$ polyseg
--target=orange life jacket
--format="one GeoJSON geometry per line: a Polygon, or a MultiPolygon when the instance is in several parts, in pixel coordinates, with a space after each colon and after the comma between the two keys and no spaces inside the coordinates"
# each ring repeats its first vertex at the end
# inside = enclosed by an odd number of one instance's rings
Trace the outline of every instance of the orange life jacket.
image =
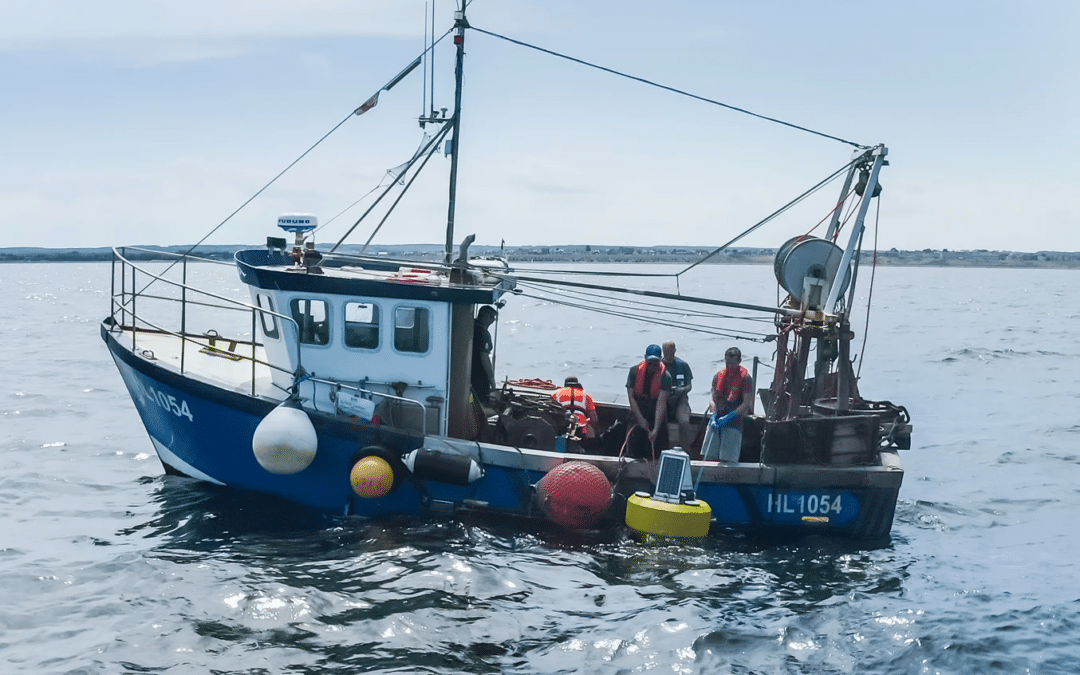
{"type": "Polygon", "coordinates": [[[743,385],[748,373],[746,369],[740,365],[735,373],[729,378],[727,368],[723,369],[714,376],[713,385],[713,391],[720,393],[721,399],[731,403],[742,403],[743,385]]]}
{"type": "Polygon", "coordinates": [[[592,402],[588,394],[580,387],[576,387],[566,386],[551,395],[555,401],[572,413],[580,426],[585,427],[588,420],[587,413],[592,402]]]}
{"type": "MultiPolygon", "coordinates": [[[[660,361],[657,361],[657,368],[651,380],[647,396],[651,399],[658,399],[660,395],[663,380],[663,376],[666,371],[664,364],[660,361]]],[[[636,374],[634,389],[634,394],[639,396],[646,395],[645,390],[645,379],[648,368],[648,360],[644,360],[639,365],[636,374]]]]}

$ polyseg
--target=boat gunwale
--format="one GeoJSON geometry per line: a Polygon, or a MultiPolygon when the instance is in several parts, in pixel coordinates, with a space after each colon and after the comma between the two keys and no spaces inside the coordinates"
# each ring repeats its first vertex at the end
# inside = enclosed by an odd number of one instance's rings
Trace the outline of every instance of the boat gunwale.
{"type": "MultiPolygon", "coordinates": [[[[883,465],[860,465],[772,464],[691,459],[691,466],[702,471],[702,481],[713,484],[766,484],[787,489],[814,489],[828,487],[832,489],[883,488],[899,487],[904,474],[898,459],[885,463],[884,458],[896,455],[882,450],[883,465]]],[[[597,466],[611,478],[622,475],[632,478],[653,479],[657,460],[519,447],[495,443],[424,434],[406,428],[385,428],[387,432],[414,438],[410,449],[426,444],[446,445],[484,464],[507,469],[543,473],[560,464],[570,461],[583,461],[597,466]]],[[[100,331],[112,353],[142,374],[173,388],[189,391],[194,395],[249,414],[264,415],[283,400],[238,390],[188,373],[181,373],[171,364],[145,358],[127,348],[103,322],[100,331]]],[[[363,425],[357,420],[339,418],[326,412],[304,408],[315,424],[329,433],[343,435],[363,425]]]]}

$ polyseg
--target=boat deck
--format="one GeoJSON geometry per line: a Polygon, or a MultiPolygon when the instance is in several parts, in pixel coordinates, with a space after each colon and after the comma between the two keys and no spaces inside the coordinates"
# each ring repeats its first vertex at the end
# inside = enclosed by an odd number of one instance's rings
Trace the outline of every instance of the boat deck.
{"type": "Polygon", "coordinates": [[[136,355],[193,378],[240,393],[278,400],[285,399],[285,393],[271,383],[271,368],[265,364],[266,356],[262,346],[256,345],[253,352],[251,343],[223,337],[203,335],[188,335],[184,340],[178,335],[156,331],[123,329],[114,327],[109,332],[119,344],[128,348],[136,355]]]}

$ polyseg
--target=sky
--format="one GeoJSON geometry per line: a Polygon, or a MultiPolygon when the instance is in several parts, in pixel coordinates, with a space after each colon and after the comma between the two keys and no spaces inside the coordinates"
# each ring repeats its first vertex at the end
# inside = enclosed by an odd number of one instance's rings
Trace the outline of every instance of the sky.
{"type": "MultiPolygon", "coordinates": [[[[8,103],[0,109],[0,205],[8,222],[2,247],[87,247],[133,245],[258,244],[275,235],[278,214],[314,212],[325,226],[315,236],[320,245],[338,241],[371,203],[388,169],[409,160],[424,136],[417,119],[429,107],[453,109],[453,54],[450,40],[361,117],[349,114],[423,52],[432,12],[438,37],[451,27],[454,0],[42,0],[0,0],[0,88],[8,103]],[[231,214],[334,127],[333,133],[247,206],[231,214]]],[[[857,143],[889,147],[882,193],[867,215],[868,240],[881,249],[1080,251],[1080,203],[1072,196],[1080,162],[1080,2],[961,0],[784,1],[472,0],[467,16],[474,27],[857,143]]],[[[720,246],[848,162],[853,147],[572,63],[471,30],[467,33],[454,240],[475,233],[477,244],[540,245],[720,246]]],[[[441,243],[446,235],[449,160],[438,154],[373,239],[376,244],[441,243]]],[[[836,204],[841,185],[833,184],[736,245],[772,247],[812,230],[836,204]]],[[[363,244],[383,214],[378,208],[346,241],[363,244]]]]}

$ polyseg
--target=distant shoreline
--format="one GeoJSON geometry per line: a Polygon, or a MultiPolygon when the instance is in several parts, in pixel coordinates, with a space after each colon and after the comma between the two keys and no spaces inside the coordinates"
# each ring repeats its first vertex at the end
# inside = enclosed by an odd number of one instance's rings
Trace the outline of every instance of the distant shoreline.
{"type": "MultiPolygon", "coordinates": [[[[693,264],[708,255],[712,249],[696,247],[663,246],[649,247],[573,245],[567,246],[471,247],[470,252],[477,256],[500,256],[513,263],[572,263],[603,264],[650,263],[693,264]]],[[[957,251],[925,249],[920,251],[891,250],[876,252],[877,264],[882,266],[1002,268],[1080,269],[1080,252],[1041,251],[1036,253],[985,250],[957,251]]],[[[109,262],[112,258],[112,248],[24,248],[0,248],[0,263],[109,262]]],[[[734,264],[773,265],[776,249],[748,248],[731,248],[713,256],[704,264],[734,264]]],[[[417,258],[434,261],[442,259],[442,246],[432,245],[392,245],[373,247],[371,252],[397,258],[417,258]]],[[[129,247],[129,257],[138,260],[169,260],[189,249],[188,246],[148,247],[129,247]]],[[[199,246],[195,257],[229,261],[237,250],[256,247],[251,245],[199,246]]],[[[357,253],[359,246],[342,246],[343,253],[357,253]]],[[[874,252],[863,252],[864,263],[874,252]]]]}

